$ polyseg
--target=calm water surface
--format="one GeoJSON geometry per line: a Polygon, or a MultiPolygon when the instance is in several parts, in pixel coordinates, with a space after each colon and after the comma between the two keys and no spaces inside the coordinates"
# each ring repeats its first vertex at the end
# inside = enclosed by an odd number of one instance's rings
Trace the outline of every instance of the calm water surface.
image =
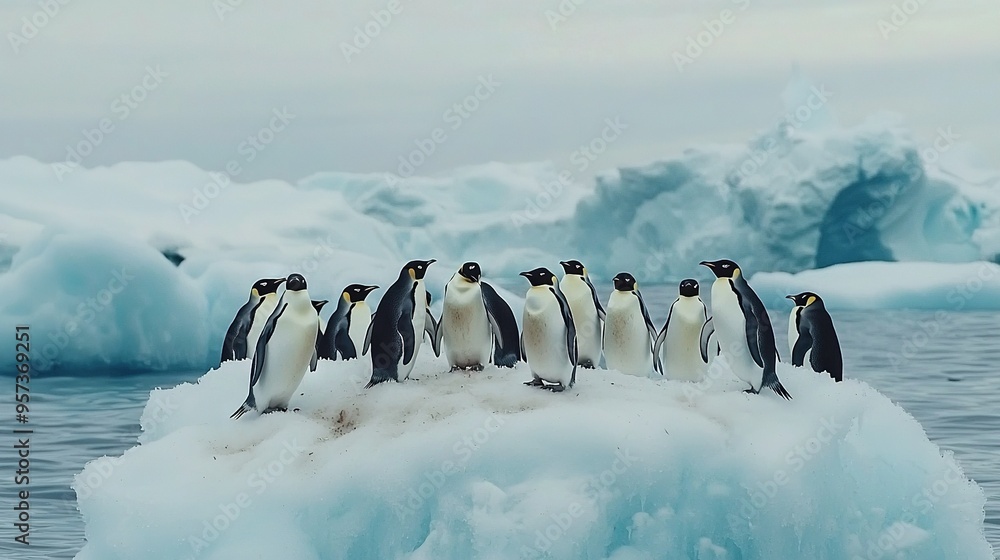
{"type": "MultiPolygon", "coordinates": [[[[951,315],[943,324],[935,322],[933,313],[896,311],[892,312],[834,312],[845,356],[845,376],[863,379],[900,404],[921,422],[934,442],[955,453],[966,472],[980,484],[988,495],[986,533],[995,550],[1000,550],[1000,415],[997,404],[1000,399],[1000,313],[964,313],[951,315]],[[913,333],[931,332],[925,337],[913,333]]],[[[1,444],[6,451],[0,455],[0,511],[4,511],[0,534],[0,557],[8,560],[70,558],[83,546],[83,524],[69,483],[88,460],[105,455],[118,455],[135,444],[139,431],[138,420],[150,390],[196,379],[202,372],[174,372],[170,373],[118,376],[46,377],[39,375],[32,379],[31,456],[31,549],[12,546],[11,516],[14,492],[11,435],[1,444]]],[[[669,290],[648,288],[644,291],[658,328],[671,298],[669,290]]],[[[2,410],[12,410],[13,378],[0,377],[0,382],[12,385],[3,391],[2,410]]],[[[780,350],[784,348],[785,315],[774,317],[780,350]]]]}

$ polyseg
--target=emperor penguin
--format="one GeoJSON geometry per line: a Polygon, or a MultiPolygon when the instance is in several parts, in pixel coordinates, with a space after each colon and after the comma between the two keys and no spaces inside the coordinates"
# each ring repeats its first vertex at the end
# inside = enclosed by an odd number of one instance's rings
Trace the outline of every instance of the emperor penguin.
{"type": "Polygon", "coordinates": [[[328,302],[328,300],[312,300],[311,303],[317,314],[317,336],[313,355],[310,362],[310,371],[316,371],[318,362],[320,343],[323,336],[322,323],[321,319],[319,315],[322,309],[328,302]]]}
{"type": "Polygon", "coordinates": [[[319,321],[317,313],[310,300],[305,279],[301,274],[292,274],[287,278],[285,290],[272,313],[265,322],[254,353],[250,374],[249,393],[243,404],[230,416],[235,420],[251,410],[260,410],[264,413],[287,410],[289,402],[304,376],[314,354],[319,321]]]}
{"type": "Polygon", "coordinates": [[[480,281],[481,277],[481,269],[477,262],[466,262],[452,277],[444,288],[443,308],[433,341],[435,355],[440,355],[441,344],[444,343],[446,357],[453,371],[468,369],[480,372],[489,361],[494,337],[503,338],[486,306],[480,281]]]}
{"type": "Polygon", "coordinates": [[[318,345],[318,357],[322,359],[336,360],[339,353],[341,359],[348,360],[358,358],[358,351],[362,348],[371,319],[371,310],[365,300],[370,293],[379,287],[375,285],[351,284],[343,289],[336,309],[327,322],[326,328],[318,345]]]}
{"type": "MultiPolygon", "coordinates": [[[[232,360],[241,360],[248,358],[248,348],[254,348],[256,337],[251,345],[248,339],[251,326],[264,298],[275,293],[285,279],[261,279],[253,284],[248,301],[240,308],[227,330],[224,341],[220,359],[220,363],[232,360]]],[[[262,311],[257,322],[262,323],[268,317],[262,311]]],[[[259,330],[255,333],[259,335],[259,330]]]]}
{"type": "Polygon", "coordinates": [[[262,297],[259,303],[254,309],[251,315],[251,322],[248,330],[247,339],[247,346],[248,352],[247,357],[252,357],[261,334],[268,319],[278,305],[279,297],[277,290],[279,286],[286,283],[286,279],[279,279],[276,285],[271,285],[268,293],[261,293],[262,297]]]}
{"type": "Polygon", "coordinates": [[[493,364],[499,367],[513,368],[520,359],[521,353],[519,331],[515,316],[509,305],[500,295],[493,286],[484,281],[480,281],[485,305],[488,313],[492,318],[494,324],[499,330],[499,336],[494,336],[493,364]]]}
{"type": "Polygon", "coordinates": [[[602,329],[602,322],[605,318],[605,311],[598,298],[596,290],[590,279],[586,269],[579,260],[560,261],[564,274],[559,287],[569,305],[574,319],[579,347],[578,361],[581,367],[593,369],[600,364],[602,343],[601,339],[602,329]]]}
{"type": "Polygon", "coordinates": [[[790,395],[781,384],[776,373],[777,351],[772,327],[764,305],[745,279],[739,266],[734,261],[732,260],[701,261],[701,265],[710,268],[717,277],[712,287],[711,298],[714,329],[723,353],[735,375],[750,385],[747,392],[758,393],[766,386],[785,399],[791,399],[790,395]]]}
{"type": "Polygon", "coordinates": [[[556,276],[545,267],[519,273],[527,278],[531,285],[527,292],[523,311],[521,343],[522,354],[532,372],[533,379],[524,384],[560,392],[572,387],[575,381],[578,362],[576,330],[570,306],[561,291],[556,276]]]}
{"type": "MultiPolygon", "coordinates": [[[[439,325],[439,322],[435,319],[431,310],[432,296],[429,291],[425,291],[426,301],[426,312],[424,324],[424,334],[427,341],[433,344],[433,342],[436,338],[439,325]]],[[[438,350],[435,350],[435,355],[440,356],[438,350]]]]}
{"type": "Polygon", "coordinates": [[[814,292],[803,292],[798,294],[785,296],[794,302],[796,306],[792,313],[796,329],[796,339],[792,348],[792,364],[799,367],[808,361],[813,370],[818,373],[827,372],[837,383],[843,380],[843,359],[838,337],[831,318],[822,299],[814,292]]]}
{"type": "Polygon", "coordinates": [[[424,284],[424,277],[429,266],[436,260],[411,260],[401,270],[397,279],[385,292],[372,319],[363,348],[364,354],[370,351],[373,369],[372,376],[366,388],[389,380],[398,381],[407,378],[412,370],[423,339],[427,310],[426,290],[424,284]]]}
{"type": "Polygon", "coordinates": [[[701,288],[696,279],[683,279],[679,285],[678,296],[670,307],[666,321],[659,333],[655,345],[655,354],[661,358],[662,372],[668,379],[697,382],[701,380],[707,371],[709,341],[705,341],[706,352],[702,351],[702,332],[708,322],[707,309],[699,294],[701,288]]]}
{"type": "Polygon", "coordinates": [[[659,360],[654,357],[653,346],[657,334],[637,285],[636,279],[628,272],[621,272],[613,278],[614,289],[609,297],[603,333],[604,353],[607,368],[619,371],[626,374],[643,377],[660,370],[659,360]]]}

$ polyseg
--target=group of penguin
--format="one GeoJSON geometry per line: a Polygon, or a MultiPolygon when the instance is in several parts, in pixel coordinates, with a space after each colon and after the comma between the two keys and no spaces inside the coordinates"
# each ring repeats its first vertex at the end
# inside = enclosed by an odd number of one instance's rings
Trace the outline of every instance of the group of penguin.
{"type": "MultiPolygon", "coordinates": [[[[327,300],[310,300],[305,278],[296,272],[283,279],[260,279],[252,286],[249,299],[238,311],[225,336],[220,362],[252,358],[248,398],[230,417],[237,418],[252,410],[262,412],[285,411],[307,370],[315,370],[318,359],[347,360],[369,354],[373,369],[367,389],[386,381],[408,380],[425,337],[438,357],[443,349],[452,370],[481,370],[490,361],[498,367],[514,367],[519,360],[527,362],[533,378],[524,384],[559,392],[574,386],[578,367],[596,368],[603,358],[607,368],[638,376],[660,375],[682,381],[701,381],[714,357],[724,355],[733,373],[749,385],[745,392],[758,393],[766,387],[785,399],[792,399],[777,377],[776,362],[780,360],[767,310],[735,262],[726,259],[700,262],[717,276],[711,288],[712,315],[700,297],[697,280],[683,279],[663,327],[657,332],[634,277],[626,271],[618,274],[605,310],[584,265],[577,260],[561,261],[564,274],[561,280],[546,267],[519,273],[531,283],[525,298],[520,333],[512,309],[491,285],[483,280],[480,265],[466,261],[445,286],[440,321],[434,318],[424,280],[433,259],[408,261],[373,312],[364,300],[378,285],[351,284],[345,288],[324,330],[319,314],[327,300]]],[[[838,337],[822,299],[812,291],[786,296],[795,303],[789,317],[789,347],[793,366],[810,365],[813,370],[842,381],[843,363],[838,337]]]]}

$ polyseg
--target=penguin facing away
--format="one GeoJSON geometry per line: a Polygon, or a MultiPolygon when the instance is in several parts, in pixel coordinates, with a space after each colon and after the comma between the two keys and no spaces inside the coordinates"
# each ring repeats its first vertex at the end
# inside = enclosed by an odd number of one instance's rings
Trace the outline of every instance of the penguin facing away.
{"type": "Polygon", "coordinates": [[[305,278],[298,274],[292,274],[287,278],[285,291],[263,328],[255,350],[250,372],[249,393],[243,404],[230,417],[236,420],[251,410],[260,410],[264,413],[287,410],[289,402],[305,374],[315,350],[318,321],[318,315],[309,297],[305,278]]]}
{"type": "Polygon", "coordinates": [[[701,265],[710,268],[717,277],[712,287],[712,313],[715,332],[722,350],[735,375],[750,385],[749,393],[758,393],[766,386],[785,399],[792,398],[778,380],[776,371],[777,353],[773,330],[766,309],[760,299],[746,281],[739,266],[733,261],[724,259],[715,261],[701,261],[701,265]]]}
{"type": "MultiPolygon", "coordinates": [[[[281,284],[285,282],[284,278],[278,279],[261,279],[253,284],[248,301],[240,308],[227,330],[224,340],[220,360],[220,364],[227,361],[247,359],[248,355],[248,348],[254,348],[249,344],[248,337],[254,318],[255,312],[265,296],[275,293],[281,284]]],[[[262,322],[266,319],[266,315],[257,319],[262,322]]]]}
{"type": "Polygon", "coordinates": [[[401,270],[397,279],[385,292],[372,319],[363,348],[364,353],[370,352],[373,367],[371,379],[365,388],[390,380],[399,381],[400,374],[405,379],[412,370],[424,334],[426,315],[426,292],[423,281],[427,269],[435,260],[411,260],[401,270]]]}
{"type": "Polygon", "coordinates": [[[827,372],[837,383],[843,380],[843,359],[838,337],[831,318],[822,299],[814,292],[803,292],[798,294],[785,296],[794,302],[796,306],[795,316],[797,338],[792,349],[792,364],[800,368],[807,360],[815,372],[820,373],[827,372]]]}
{"type": "Polygon", "coordinates": [[[635,279],[630,273],[622,272],[613,278],[614,287],[607,305],[603,337],[603,349],[607,367],[629,375],[647,377],[652,373],[660,371],[659,360],[653,355],[653,348],[657,335],[635,279]]]}
{"type": "Polygon", "coordinates": [[[366,301],[366,297],[379,287],[374,285],[352,284],[344,288],[341,293],[336,310],[329,318],[321,340],[318,344],[318,354],[320,359],[337,360],[338,353],[343,360],[356,359],[364,341],[371,319],[371,311],[366,301]]]}
{"type": "Polygon", "coordinates": [[[700,381],[705,375],[709,359],[707,350],[709,345],[708,340],[702,345],[702,334],[708,322],[707,309],[699,294],[701,288],[696,279],[684,279],[679,283],[678,296],[670,307],[667,318],[657,337],[654,353],[661,358],[663,374],[669,379],[685,381],[700,381]]]}
{"type": "Polygon", "coordinates": [[[519,331],[515,316],[509,305],[489,283],[481,280],[480,283],[484,301],[489,315],[493,318],[493,322],[499,330],[499,336],[494,336],[493,364],[499,367],[513,368],[519,360],[521,355],[519,331]]]}
{"type": "Polygon", "coordinates": [[[578,359],[581,367],[592,369],[599,365],[602,351],[602,323],[605,319],[605,311],[600,302],[595,289],[583,264],[578,260],[560,261],[565,273],[559,284],[560,290],[569,305],[575,324],[579,348],[578,359]]]}
{"type": "Polygon", "coordinates": [[[533,379],[524,384],[560,392],[574,386],[578,362],[576,329],[569,305],[560,290],[556,276],[546,268],[538,268],[520,274],[528,279],[531,285],[526,294],[522,323],[521,346],[523,356],[532,372],[533,379]]]}

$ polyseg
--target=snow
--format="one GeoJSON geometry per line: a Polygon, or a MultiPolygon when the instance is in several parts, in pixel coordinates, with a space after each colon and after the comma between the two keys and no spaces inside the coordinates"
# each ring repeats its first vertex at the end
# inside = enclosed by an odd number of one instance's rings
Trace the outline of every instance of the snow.
{"type": "Polygon", "coordinates": [[[448,374],[446,360],[421,352],[413,381],[361,390],[369,375],[369,361],[321,362],[318,371],[307,374],[291,405],[300,410],[232,421],[228,417],[245,396],[248,362],[230,362],[191,383],[153,391],[142,417],[140,444],[117,457],[92,460],[74,480],[88,540],[77,560],[283,558],[306,560],[343,558],[450,559],[565,558],[734,560],[823,558],[992,559],[992,552],[982,533],[985,498],[982,490],[965,476],[951,454],[931,443],[915,419],[863,381],[840,382],[780,363],[778,372],[794,400],[743,394],[720,358],[706,381],[698,384],[638,378],[607,370],[583,371],[574,389],[558,395],[521,385],[531,376],[527,368],[448,374]]]}
{"type": "Polygon", "coordinates": [[[956,312],[970,310],[1000,310],[1000,266],[990,262],[950,263],[910,262],[865,262],[844,264],[792,274],[776,272],[754,274],[749,281],[768,308],[791,310],[791,305],[784,296],[809,291],[818,293],[829,309],[912,309],[956,312]]]}
{"type": "MultiPolygon", "coordinates": [[[[948,129],[929,142],[917,142],[898,118],[874,117],[853,127],[838,126],[825,105],[803,120],[785,119],[742,145],[705,145],[650,165],[606,171],[592,184],[580,182],[550,163],[486,164],[461,168],[440,176],[400,178],[384,174],[320,173],[293,183],[276,180],[241,183],[223,173],[205,171],[185,162],[123,163],[57,175],[51,166],[22,156],[0,161],[0,285],[8,296],[0,302],[0,322],[29,323],[40,332],[60,333],[69,322],[90,321],[67,339],[46,340],[38,369],[81,372],[95,368],[142,369],[208,368],[216,361],[223,334],[254,280],[297,272],[307,276],[313,296],[333,300],[343,287],[354,282],[388,285],[403,263],[415,258],[437,258],[428,275],[428,287],[438,303],[446,281],[464,260],[477,260],[494,285],[513,285],[520,271],[569,259],[582,259],[593,277],[609,279],[619,271],[630,271],[642,285],[673,284],[686,277],[702,278],[699,261],[731,257],[749,273],[794,272],[858,261],[991,262],[1000,254],[1000,173],[977,166],[948,129]],[[137,269],[135,284],[83,318],[76,311],[102,292],[111,272],[127,265],[137,269]],[[164,256],[183,260],[174,268],[164,256]]],[[[906,298],[861,297],[838,306],[918,306],[922,282],[910,278],[906,298]]],[[[791,113],[817,93],[806,81],[797,79],[782,96],[791,113]]],[[[964,308],[997,308],[1000,304],[992,287],[966,299],[964,308]]],[[[935,302],[941,286],[929,286],[935,302]]]]}

